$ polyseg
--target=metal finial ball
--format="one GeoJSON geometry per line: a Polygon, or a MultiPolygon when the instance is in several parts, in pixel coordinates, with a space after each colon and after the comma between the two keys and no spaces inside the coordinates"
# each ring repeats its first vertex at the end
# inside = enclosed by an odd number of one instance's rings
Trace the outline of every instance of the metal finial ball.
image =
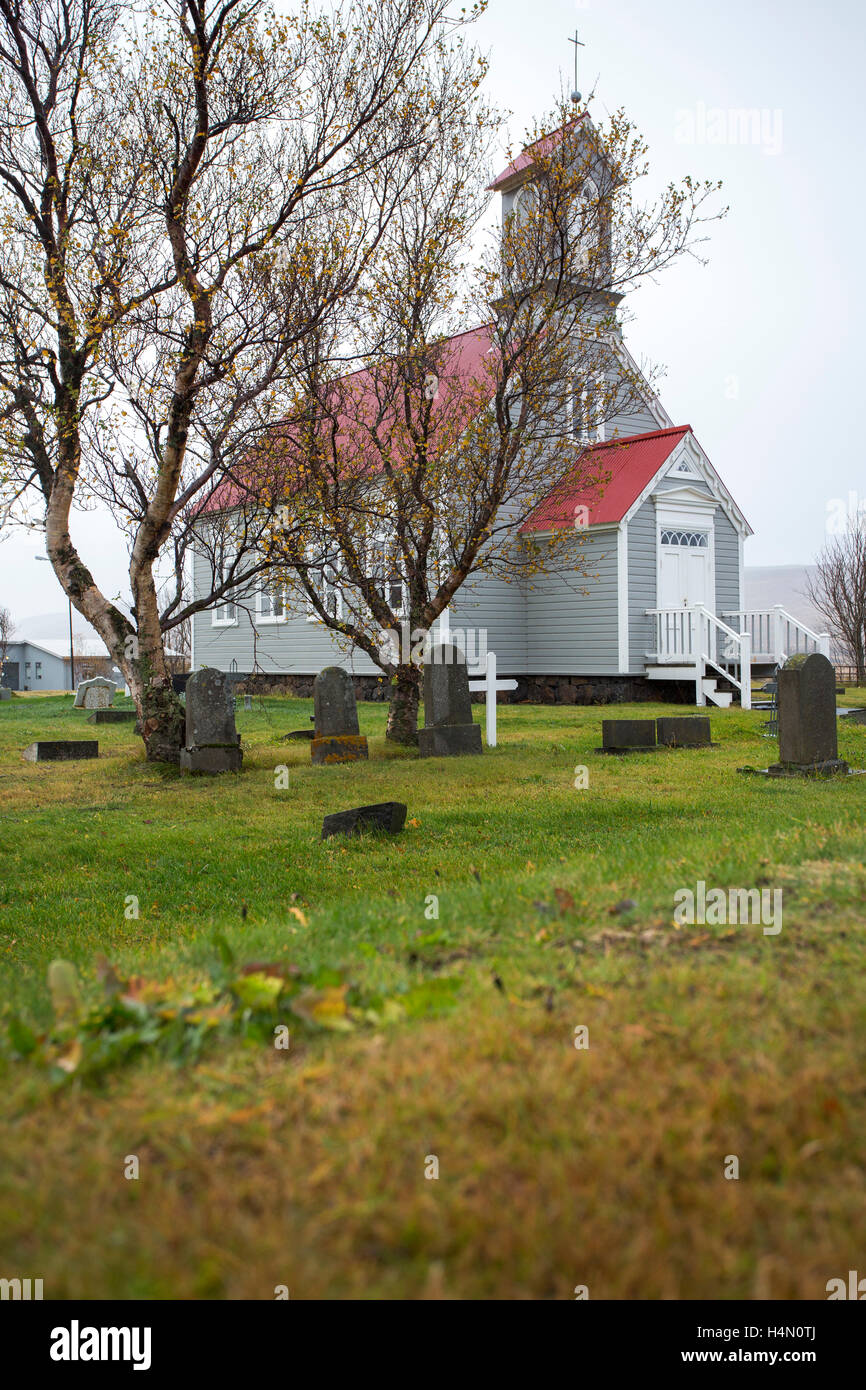
{"type": "Polygon", "coordinates": [[[571,101],[575,103],[579,103],[581,99],[581,93],[575,90],[571,94],[571,101]]]}

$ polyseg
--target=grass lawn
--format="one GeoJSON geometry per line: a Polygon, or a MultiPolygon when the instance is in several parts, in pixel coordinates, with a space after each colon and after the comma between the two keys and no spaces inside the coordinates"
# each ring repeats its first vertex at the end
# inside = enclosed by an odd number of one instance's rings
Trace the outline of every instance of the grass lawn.
{"type": "MultiPolygon", "coordinates": [[[[272,1298],[280,1285],[294,1298],[563,1298],[585,1284],[591,1298],[824,1298],[826,1281],[863,1265],[866,1242],[866,777],[805,782],[736,775],[775,759],[777,744],[762,737],[763,711],[709,710],[716,747],[611,758],[598,755],[602,717],[691,712],[661,706],[499,708],[500,745],[480,758],[425,760],[385,745],[383,706],[359,705],[370,762],[314,769],[307,744],[279,741],[286,730],[309,725],[310,701],[268,698],[239,713],[244,773],[200,780],[146,764],[131,725],[91,727],[65,696],[0,703],[0,1032],[15,1018],[35,1036],[54,1028],[46,969],[58,957],[76,965],[86,1006],[104,998],[106,957],[118,979],[188,993],[251,961],[301,972],[308,1004],[285,1017],[292,1042],[286,1051],[256,1033],[215,1028],[192,1061],[146,1045],[93,1078],[40,1065],[9,1040],[0,1053],[0,1276],[43,1277],[46,1298],[272,1298]],[[675,925],[674,891],[709,886],[783,889],[783,930],[766,936],[759,925],[675,925]],[[324,813],[387,798],[406,801],[410,820],[400,837],[319,841],[324,813]],[[33,765],[19,755],[34,738],[99,737],[99,761],[33,765]],[[574,787],[577,767],[588,768],[589,786],[574,787]]],[[[841,722],[840,757],[866,768],[866,727],[841,722]]],[[[866,691],[847,691],[839,705],[866,704],[866,691]]]]}

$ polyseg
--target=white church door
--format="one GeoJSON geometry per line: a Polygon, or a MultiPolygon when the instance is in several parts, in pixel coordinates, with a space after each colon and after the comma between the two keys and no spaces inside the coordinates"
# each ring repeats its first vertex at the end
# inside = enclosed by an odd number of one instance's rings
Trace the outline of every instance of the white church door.
{"type": "MultiPolygon", "coordinates": [[[[696,605],[702,605],[715,612],[713,561],[711,534],[708,529],[697,529],[663,526],[659,533],[658,605],[661,610],[688,610],[696,605]]],[[[684,611],[681,620],[677,615],[665,622],[666,636],[665,648],[669,657],[686,657],[694,655],[697,634],[695,621],[684,611]]]]}

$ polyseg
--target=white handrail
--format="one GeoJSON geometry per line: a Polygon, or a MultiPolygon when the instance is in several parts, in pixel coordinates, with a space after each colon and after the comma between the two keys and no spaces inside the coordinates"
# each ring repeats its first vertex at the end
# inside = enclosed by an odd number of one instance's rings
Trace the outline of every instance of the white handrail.
{"type": "Polygon", "coordinates": [[[678,609],[647,609],[647,615],[655,619],[656,648],[654,654],[659,661],[693,666],[697,705],[706,704],[706,695],[703,688],[707,664],[716,668],[740,693],[741,708],[751,708],[751,680],[752,636],[750,630],[736,631],[702,604],[678,609]],[[725,672],[720,664],[721,660],[739,666],[739,680],[728,668],[725,672]],[[720,658],[717,654],[719,633],[725,640],[726,653],[720,658]]]}

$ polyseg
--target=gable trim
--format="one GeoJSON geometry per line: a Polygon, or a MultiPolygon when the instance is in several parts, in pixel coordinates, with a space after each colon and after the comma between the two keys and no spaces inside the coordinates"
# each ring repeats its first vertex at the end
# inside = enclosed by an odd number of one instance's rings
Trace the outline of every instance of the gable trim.
{"type": "Polygon", "coordinates": [[[628,522],[649,497],[653,495],[660,481],[669,475],[681,458],[686,457],[697,466],[701,480],[710,488],[711,495],[722,508],[739,534],[745,538],[753,533],[752,529],[716,470],[690,430],[671,453],[664,463],[631,505],[623,518],[623,522],[628,522]]]}

